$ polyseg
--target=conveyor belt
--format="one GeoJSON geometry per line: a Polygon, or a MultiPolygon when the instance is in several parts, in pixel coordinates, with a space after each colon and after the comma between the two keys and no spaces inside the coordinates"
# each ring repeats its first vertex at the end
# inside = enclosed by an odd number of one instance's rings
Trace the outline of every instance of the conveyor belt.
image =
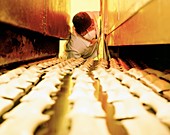
{"type": "Polygon", "coordinates": [[[140,69],[136,67],[130,67],[122,60],[117,61],[114,59],[107,61],[103,59],[96,61],[92,59],[72,59],[64,60],[56,58],[50,59],[24,65],[5,72],[0,77],[0,102],[1,106],[0,111],[1,120],[0,127],[0,134],[21,135],[24,133],[39,135],[83,135],[87,134],[100,135],[142,135],[146,133],[149,135],[170,135],[170,116],[168,112],[170,111],[169,96],[170,84],[167,76],[168,73],[149,68],[145,69],[140,69]]]}

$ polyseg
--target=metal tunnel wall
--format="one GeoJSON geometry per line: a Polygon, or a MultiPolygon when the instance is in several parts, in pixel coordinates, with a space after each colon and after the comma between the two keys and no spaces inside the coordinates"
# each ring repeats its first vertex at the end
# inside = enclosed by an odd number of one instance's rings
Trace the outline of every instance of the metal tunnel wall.
{"type": "Polygon", "coordinates": [[[1,33],[0,38],[0,65],[8,64],[10,63],[29,60],[48,56],[57,56],[59,52],[59,39],[63,39],[67,38],[70,27],[69,26],[69,19],[70,19],[68,14],[70,9],[70,2],[67,0],[10,0],[0,0],[0,29],[1,33]]]}
{"type": "Polygon", "coordinates": [[[170,2],[169,0],[136,0],[125,1],[127,0],[105,0],[107,1],[107,5],[105,9],[105,32],[107,36],[106,40],[108,45],[111,46],[133,45],[150,45],[165,44],[169,44],[170,42],[170,12],[169,8],[170,2]]]}
{"type": "Polygon", "coordinates": [[[69,31],[68,20],[69,22],[69,14],[68,16],[69,9],[69,5],[70,5],[69,1],[63,0],[25,0],[4,0],[6,1],[0,0],[0,21],[3,22],[11,24],[15,26],[16,26],[28,29],[45,34],[51,36],[62,38],[66,38],[69,31]]]}

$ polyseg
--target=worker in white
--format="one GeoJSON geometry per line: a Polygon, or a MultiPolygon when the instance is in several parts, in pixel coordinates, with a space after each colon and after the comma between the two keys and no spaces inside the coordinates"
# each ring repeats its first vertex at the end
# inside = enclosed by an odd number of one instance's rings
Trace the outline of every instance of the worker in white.
{"type": "Polygon", "coordinates": [[[79,12],[74,16],[72,20],[73,24],[73,31],[74,32],[70,33],[70,37],[68,42],[66,45],[66,50],[67,58],[79,58],[81,57],[85,59],[89,58],[93,58],[97,57],[98,53],[98,40],[97,36],[99,35],[98,30],[97,23],[94,17],[87,12],[79,12]]]}

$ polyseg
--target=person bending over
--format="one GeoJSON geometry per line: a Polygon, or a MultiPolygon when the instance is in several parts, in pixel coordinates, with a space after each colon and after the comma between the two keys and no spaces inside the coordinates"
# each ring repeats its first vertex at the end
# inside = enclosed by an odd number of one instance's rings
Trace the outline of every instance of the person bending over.
{"type": "Polygon", "coordinates": [[[66,45],[66,50],[67,58],[79,58],[81,57],[85,59],[89,58],[93,58],[97,57],[98,51],[97,30],[97,26],[94,18],[90,17],[90,14],[86,12],[79,12],[74,16],[72,20],[73,24],[73,30],[71,34],[70,32],[70,37],[68,42],[66,45]]]}

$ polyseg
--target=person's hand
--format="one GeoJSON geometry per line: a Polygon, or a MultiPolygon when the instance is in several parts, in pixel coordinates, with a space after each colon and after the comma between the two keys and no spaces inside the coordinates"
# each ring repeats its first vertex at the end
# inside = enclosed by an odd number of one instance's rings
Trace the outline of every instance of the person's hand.
{"type": "Polygon", "coordinates": [[[90,40],[90,42],[91,43],[90,46],[94,45],[99,41],[97,39],[94,39],[90,40]]]}

